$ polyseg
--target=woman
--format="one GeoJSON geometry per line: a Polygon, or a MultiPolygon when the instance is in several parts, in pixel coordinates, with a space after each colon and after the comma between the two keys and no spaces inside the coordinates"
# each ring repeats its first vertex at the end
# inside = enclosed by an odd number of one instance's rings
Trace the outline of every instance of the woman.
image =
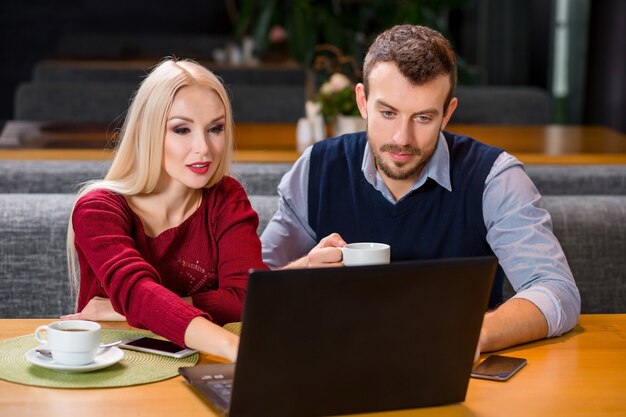
{"type": "Polygon", "coordinates": [[[105,179],[88,184],[79,193],[68,232],[68,258],[72,287],[77,295],[77,314],[64,317],[96,320],[127,319],[131,325],[148,329],[181,345],[235,360],[239,338],[219,326],[229,322],[240,321],[249,269],[265,269],[257,234],[258,218],[239,183],[228,176],[233,144],[233,125],[231,108],[224,86],[210,71],[194,62],[168,59],[160,63],[142,83],[130,106],[112,165],[105,179]]]}

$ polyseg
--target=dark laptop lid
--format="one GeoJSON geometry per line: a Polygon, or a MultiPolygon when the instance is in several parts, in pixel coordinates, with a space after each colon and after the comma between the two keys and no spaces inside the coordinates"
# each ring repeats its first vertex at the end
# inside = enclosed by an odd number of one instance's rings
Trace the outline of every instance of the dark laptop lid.
{"type": "Polygon", "coordinates": [[[243,324],[230,409],[230,417],[257,416],[320,416],[432,406],[464,401],[484,313],[486,309],[497,264],[495,257],[482,257],[403,262],[373,266],[251,272],[243,318],[243,324]]]}

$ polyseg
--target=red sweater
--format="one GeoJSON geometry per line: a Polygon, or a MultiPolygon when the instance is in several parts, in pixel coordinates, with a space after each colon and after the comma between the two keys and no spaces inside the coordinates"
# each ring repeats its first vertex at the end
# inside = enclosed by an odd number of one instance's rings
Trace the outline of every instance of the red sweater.
{"type": "Polygon", "coordinates": [[[248,269],[268,269],[262,262],[260,241],[257,234],[258,216],[253,210],[241,185],[231,177],[225,177],[218,184],[204,191],[200,207],[179,226],[166,230],[154,238],[146,235],[140,218],[131,210],[124,197],[108,190],[95,190],[79,199],[72,215],[76,249],[80,266],[80,290],[78,298],[78,311],[82,310],[94,296],[109,297],[114,309],[125,316],[129,324],[136,327],[146,328],[183,346],[185,330],[194,317],[203,316],[219,325],[240,320],[247,283],[248,269]],[[186,296],[192,296],[193,307],[181,299],[186,296]]]}

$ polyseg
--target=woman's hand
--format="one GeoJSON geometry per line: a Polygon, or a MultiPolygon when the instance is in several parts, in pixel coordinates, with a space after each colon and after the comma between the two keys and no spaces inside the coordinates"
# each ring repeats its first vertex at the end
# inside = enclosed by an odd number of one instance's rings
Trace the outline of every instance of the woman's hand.
{"type": "Polygon", "coordinates": [[[109,298],[99,297],[93,297],[88,303],[82,311],[78,313],[61,316],[61,320],[80,320],[103,321],[125,321],[126,319],[124,316],[116,312],[113,308],[109,298]]]}
{"type": "Polygon", "coordinates": [[[195,349],[208,354],[220,356],[229,360],[235,363],[237,357],[239,342],[239,336],[232,333],[200,316],[193,318],[185,331],[184,342],[187,347],[195,349]]]}

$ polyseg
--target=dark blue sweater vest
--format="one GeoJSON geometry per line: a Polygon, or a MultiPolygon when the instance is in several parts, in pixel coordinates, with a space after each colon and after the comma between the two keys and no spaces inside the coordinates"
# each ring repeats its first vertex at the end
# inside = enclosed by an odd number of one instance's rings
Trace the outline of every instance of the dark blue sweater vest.
{"type": "MultiPolygon", "coordinates": [[[[425,184],[394,205],[388,201],[366,181],[361,169],[366,141],[365,132],[360,132],[318,142],[311,150],[308,197],[309,224],[315,232],[318,240],[336,231],[348,242],[370,241],[386,243],[391,245],[391,261],[494,255],[487,242],[482,209],[482,202],[485,180],[501,150],[480,143],[470,138],[443,132],[450,151],[450,172],[452,193],[429,178],[425,184]]],[[[504,273],[498,268],[489,304],[492,309],[503,302],[502,288],[504,273]]]]}

